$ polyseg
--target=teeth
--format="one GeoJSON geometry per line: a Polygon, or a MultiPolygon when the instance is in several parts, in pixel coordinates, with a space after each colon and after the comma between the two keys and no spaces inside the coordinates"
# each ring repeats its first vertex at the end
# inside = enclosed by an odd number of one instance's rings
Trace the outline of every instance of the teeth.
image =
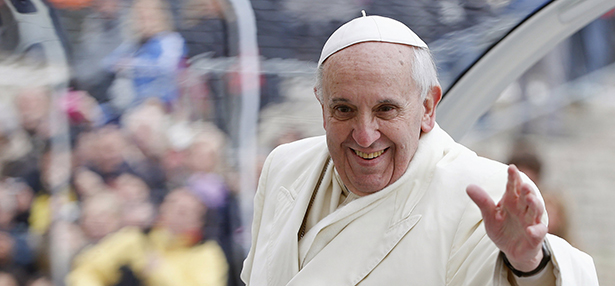
{"type": "Polygon", "coordinates": [[[379,151],[371,153],[365,153],[357,150],[353,150],[358,156],[364,159],[373,159],[378,157],[384,153],[384,150],[379,151]]]}

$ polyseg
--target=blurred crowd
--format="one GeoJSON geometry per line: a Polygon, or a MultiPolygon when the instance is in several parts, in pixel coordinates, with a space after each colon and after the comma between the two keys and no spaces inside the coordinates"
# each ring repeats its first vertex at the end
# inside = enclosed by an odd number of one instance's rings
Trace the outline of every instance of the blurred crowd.
{"type": "Polygon", "coordinates": [[[235,239],[241,230],[236,191],[228,181],[231,172],[226,172],[224,161],[225,134],[209,122],[174,122],[162,101],[154,98],[137,105],[120,116],[118,123],[97,124],[101,117],[100,104],[84,91],[72,91],[60,97],[59,105],[73,99],[75,106],[63,109],[69,120],[72,149],[54,148],[54,133],[49,120],[52,103],[50,91],[42,88],[24,88],[14,97],[15,117],[8,112],[3,115],[0,140],[1,167],[0,202],[0,271],[13,274],[18,282],[49,273],[50,263],[55,263],[48,247],[59,247],[52,243],[51,229],[60,229],[62,239],[58,242],[68,244],[68,257],[74,258],[72,271],[68,276],[68,285],[89,285],[95,281],[105,282],[97,285],[116,285],[122,276],[119,268],[126,266],[141,280],[160,279],[144,285],[226,285],[229,263],[234,265],[233,271],[237,272],[243,257],[235,239]]]}
{"type": "Polygon", "coordinates": [[[65,31],[71,47],[67,51],[71,73],[68,89],[37,82],[4,90],[0,108],[0,286],[43,285],[241,285],[239,277],[244,251],[240,245],[242,227],[237,196],[236,176],[227,160],[228,141],[224,126],[214,123],[213,109],[206,105],[210,88],[207,77],[189,75],[186,68],[188,56],[206,52],[211,56],[226,56],[225,41],[216,28],[206,34],[197,32],[223,23],[218,2],[205,0],[172,1],[162,0],[96,0],[86,1],[50,0],[60,13],[82,13],[75,30],[65,31]],[[66,121],[69,128],[57,127],[66,121]],[[204,35],[213,38],[195,39],[204,35]]]}

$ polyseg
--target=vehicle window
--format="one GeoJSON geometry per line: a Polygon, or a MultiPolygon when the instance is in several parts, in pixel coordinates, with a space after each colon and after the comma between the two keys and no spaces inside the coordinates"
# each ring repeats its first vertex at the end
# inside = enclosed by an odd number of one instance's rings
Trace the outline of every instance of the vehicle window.
{"type": "Polygon", "coordinates": [[[611,271],[615,257],[609,249],[614,249],[612,226],[614,221],[607,219],[615,215],[612,209],[613,199],[610,195],[615,182],[612,175],[615,171],[610,163],[613,149],[613,114],[615,110],[612,79],[615,75],[615,19],[611,11],[591,23],[564,41],[509,86],[502,94],[496,103],[475,125],[461,141],[481,154],[505,162],[512,162],[523,165],[527,173],[537,184],[544,195],[550,218],[549,231],[567,239],[593,257],[601,284],[615,284],[615,276],[611,271]]]}
{"type": "MultiPolygon", "coordinates": [[[[488,50],[528,17],[539,10],[550,2],[544,1],[502,1],[498,3],[499,7],[488,10],[477,8],[464,10],[452,7],[445,9],[446,13],[441,17],[442,21],[450,25],[449,30],[445,30],[428,43],[436,60],[439,71],[439,77],[444,92],[471,66],[488,50]]],[[[442,5],[451,5],[445,1],[441,1],[442,5]]]]}
{"type": "Polygon", "coordinates": [[[3,26],[3,20],[2,20],[4,16],[3,14],[7,13],[8,7],[7,8],[3,1],[5,0],[0,0],[0,31],[2,30],[3,26]]]}
{"type": "Polygon", "coordinates": [[[4,2],[3,4],[0,0],[0,52],[10,52],[16,47],[18,43],[17,39],[18,35],[17,32],[17,28],[15,24],[14,18],[11,14],[11,12],[4,2]]]}
{"type": "Polygon", "coordinates": [[[27,14],[36,13],[37,10],[31,0],[11,0],[11,2],[13,6],[18,13],[27,14]]]}

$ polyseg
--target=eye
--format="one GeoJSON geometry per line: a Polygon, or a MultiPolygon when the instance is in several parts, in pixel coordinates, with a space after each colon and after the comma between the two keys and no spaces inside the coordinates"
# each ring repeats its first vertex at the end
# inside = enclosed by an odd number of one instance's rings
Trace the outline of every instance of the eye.
{"type": "Polygon", "coordinates": [[[333,109],[332,116],[339,120],[346,120],[352,118],[354,115],[355,111],[351,106],[345,105],[336,105],[331,109],[333,109]]]}
{"type": "Polygon", "coordinates": [[[375,108],[375,113],[377,117],[387,120],[392,119],[397,116],[399,112],[399,108],[397,106],[388,104],[382,104],[384,105],[380,105],[375,108]]]}
{"type": "Polygon", "coordinates": [[[335,110],[340,113],[348,113],[352,111],[350,107],[346,106],[339,106],[335,107],[335,110]]]}
{"type": "Polygon", "coordinates": [[[379,106],[379,111],[384,112],[386,112],[391,111],[395,109],[393,106],[385,105],[380,107],[379,106]]]}

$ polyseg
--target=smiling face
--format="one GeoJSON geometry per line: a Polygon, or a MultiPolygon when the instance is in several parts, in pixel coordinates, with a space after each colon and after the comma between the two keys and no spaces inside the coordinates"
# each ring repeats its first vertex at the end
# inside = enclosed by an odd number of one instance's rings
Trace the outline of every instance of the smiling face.
{"type": "Polygon", "coordinates": [[[376,192],[393,183],[404,174],[417,149],[421,132],[430,132],[435,123],[435,107],[440,98],[440,88],[435,86],[423,101],[420,97],[420,91],[411,77],[411,65],[413,61],[413,48],[403,45],[386,43],[366,42],[348,47],[331,56],[324,64],[322,83],[322,100],[323,116],[328,148],[336,168],[344,184],[354,193],[361,196],[376,192]]]}

